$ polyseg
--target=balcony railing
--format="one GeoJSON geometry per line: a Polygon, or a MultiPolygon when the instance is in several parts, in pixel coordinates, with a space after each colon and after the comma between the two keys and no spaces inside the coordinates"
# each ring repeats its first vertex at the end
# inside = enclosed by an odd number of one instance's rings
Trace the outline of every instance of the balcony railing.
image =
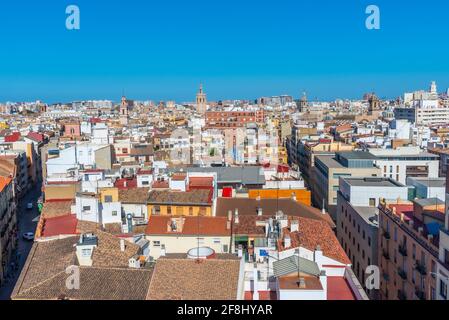
{"type": "Polygon", "coordinates": [[[401,244],[398,246],[398,250],[401,255],[405,257],[407,256],[407,248],[405,244],[401,244]]]}
{"type": "Polygon", "coordinates": [[[423,264],[420,260],[416,260],[415,268],[420,274],[424,276],[425,275],[427,274],[427,269],[425,265],[426,264],[423,264]]]}
{"type": "Polygon", "coordinates": [[[407,297],[404,291],[400,290],[398,290],[397,298],[400,300],[407,300],[407,297]]]}
{"type": "Polygon", "coordinates": [[[420,300],[426,300],[425,296],[425,292],[419,288],[417,286],[415,289],[415,293],[416,297],[420,300]]]}
{"type": "Polygon", "coordinates": [[[400,268],[398,268],[398,274],[403,280],[407,280],[407,273],[404,269],[400,268]]]}

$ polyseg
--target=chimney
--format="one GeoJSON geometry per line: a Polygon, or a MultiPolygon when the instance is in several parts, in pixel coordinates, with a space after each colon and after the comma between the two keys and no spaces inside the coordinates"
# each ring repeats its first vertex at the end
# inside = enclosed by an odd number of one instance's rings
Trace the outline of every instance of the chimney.
{"type": "Polygon", "coordinates": [[[298,232],[299,230],[299,221],[297,220],[292,220],[290,223],[290,232],[298,232]]]}
{"type": "Polygon", "coordinates": [[[125,247],[125,241],[124,239],[120,239],[120,249],[123,253],[125,250],[126,245],[125,247]]]}
{"type": "Polygon", "coordinates": [[[323,257],[323,253],[320,245],[317,245],[315,250],[314,253],[314,262],[318,264],[319,265],[321,264],[319,263],[322,257],[323,257]]]}
{"type": "Polygon", "coordinates": [[[291,239],[289,235],[285,235],[284,240],[284,248],[290,248],[291,246],[291,239]]]}
{"type": "Polygon", "coordinates": [[[258,216],[262,216],[263,214],[263,210],[260,206],[257,210],[257,214],[258,216]]]}
{"type": "Polygon", "coordinates": [[[239,223],[239,220],[238,209],[235,209],[235,212],[234,223],[237,224],[239,223]]]}
{"type": "Polygon", "coordinates": [[[242,245],[239,245],[238,248],[238,256],[240,259],[243,255],[243,249],[242,245]]]}
{"type": "Polygon", "coordinates": [[[305,289],[306,287],[306,285],[305,278],[301,277],[300,279],[299,277],[298,286],[301,289],[305,289]]]}

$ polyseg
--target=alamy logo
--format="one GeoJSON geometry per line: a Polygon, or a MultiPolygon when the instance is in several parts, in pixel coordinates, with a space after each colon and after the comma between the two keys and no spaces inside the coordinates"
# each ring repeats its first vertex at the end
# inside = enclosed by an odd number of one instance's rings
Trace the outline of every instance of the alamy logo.
{"type": "Polygon", "coordinates": [[[368,276],[365,281],[365,287],[369,290],[376,290],[380,289],[380,271],[378,266],[372,265],[367,267],[365,272],[368,276]]]}
{"type": "Polygon", "coordinates": [[[79,30],[80,28],[80,10],[78,6],[74,5],[69,5],[66,9],[66,13],[68,16],[66,19],[66,28],[69,30],[79,30]]]}
{"type": "Polygon", "coordinates": [[[365,24],[367,29],[370,30],[379,30],[380,28],[380,10],[378,6],[374,5],[369,5],[366,9],[365,13],[369,15],[366,20],[365,24]]]}

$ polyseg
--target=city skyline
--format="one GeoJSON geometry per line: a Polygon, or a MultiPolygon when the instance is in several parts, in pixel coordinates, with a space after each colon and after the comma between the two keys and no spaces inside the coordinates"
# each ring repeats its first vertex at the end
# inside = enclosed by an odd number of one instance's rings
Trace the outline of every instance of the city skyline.
{"type": "Polygon", "coordinates": [[[444,15],[449,7],[447,2],[435,0],[420,4],[393,3],[382,0],[375,3],[380,9],[381,30],[368,30],[365,26],[367,1],[340,3],[324,0],[312,3],[285,0],[281,5],[266,1],[238,3],[234,1],[212,3],[201,1],[195,5],[174,1],[162,4],[134,0],[124,4],[99,1],[92,3],[82,0],[73,3],[80,7],[81,30],[69,30],[65,29],[66,7],[71,3],[54,4],[46,1],[44,5],[23,0],[16,3],[4,3],[0,12],[0,35],[3,39],[0,54],[0,101],[33,101],[39,99],[50,103],[94,99],[118,100],[118,96],[125,90],[127,96],[140,100],[150,99],[155,100],[193,101],[199,84],[204,83],[210,101],[229,99],[255,99],[261,96],[288,94],[297,97],[305,90],[311,100],[358,99],[366,92],[375,92],[381,97],[395,98],[404,92],[425,88],[430,81],[436,80],[441,92],[449,88],[449,82],[446,77],[449,67],[445,54],[447,45],[442,41],[449,33],[444,15]]]}

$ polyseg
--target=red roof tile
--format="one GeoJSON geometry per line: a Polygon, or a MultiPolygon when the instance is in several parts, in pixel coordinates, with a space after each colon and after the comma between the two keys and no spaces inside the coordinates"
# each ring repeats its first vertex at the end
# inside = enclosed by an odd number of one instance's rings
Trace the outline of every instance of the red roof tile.
{"type": "Polygon", "coordinates": [[[115,183],[114,184],[115,187],[119,189],[128,189],[137,188],[137,179],[133,178],[135,179],[117,179],[115,183]]]}
{"type": "Polygon", "coordinates": [[[66,215],[54,218],[45,219],[44,222],[41,235],[44,237],[49,237],[61,235],[68,235],[77,234],[76,230],[77,224],[77,220],[75,215],[66,215]]]}
{"type": "Polygon", "coordinates": [[[21,136],[19,132],[15,132],[10,135],[5,137],[5,142],[15,142],[19,140],[21,136]]]}
{"type": "Polygon", "coordinates": [[[327,276],[327,300],[356,300],[356,299],[347,281],[344,277],[339,277],[327,276]]]}
{"type": "Polygon", "coordinates": [[[27,136],[27,138],[31,139],[37,142],[43,142],[44,140],[44,135],[36,132],[29,132],[27,136]]]}

